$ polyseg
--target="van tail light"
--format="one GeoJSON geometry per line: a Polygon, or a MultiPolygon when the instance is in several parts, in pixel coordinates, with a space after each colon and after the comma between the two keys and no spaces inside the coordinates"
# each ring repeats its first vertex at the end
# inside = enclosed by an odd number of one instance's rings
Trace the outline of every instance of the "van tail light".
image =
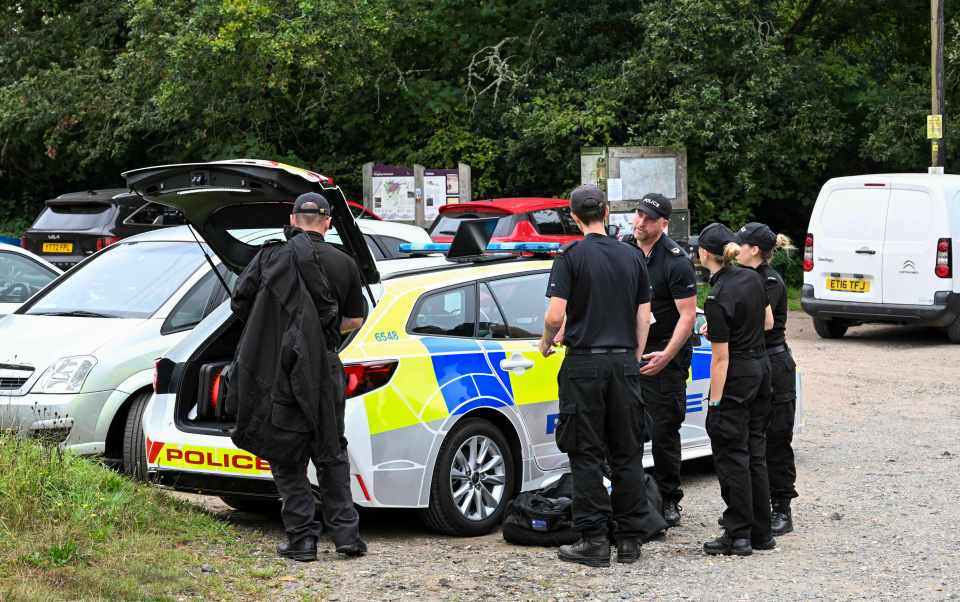
{"type": "Polygon", "coordinates": [[[806,273],[812,271],[814,266],[814,239],[813,234],[807,233],[805,239],[803,261],[803,269],[806,273]]]}
{"type": "Polygon", "coordinates": [[[938,240],[935,270],[935,275],[940,278],[952,278],[952,239],[948,238],[942,238],[938,240]]]}
{"type": "Polygon", "coordinates": [[[210,406],[215,409],[217,408],[220,395],[221,382],[222,376],[222,369],[216,371],[211,384],[210,393],[210,406]]]}
{"type": "Polygon", "coordinates": [[[158,392],[158,365],[160,360],[158,358],[154,363],[152,383],[153,385],[153,392],[156,393],[158,392]]]}
{"type": "Polygon", "coordinates": [[[121,240],[121,237],[103,237],[96,239],[96,250],[99,251],[121,240]]]}
{"type": "Polygon", "coordinates": [[[345,397],[349,398],[364,394],[388,383],[397,368],[398,361],[394,360],[345,364],[344,369],[346,382],[345,387],[345,397]]]}

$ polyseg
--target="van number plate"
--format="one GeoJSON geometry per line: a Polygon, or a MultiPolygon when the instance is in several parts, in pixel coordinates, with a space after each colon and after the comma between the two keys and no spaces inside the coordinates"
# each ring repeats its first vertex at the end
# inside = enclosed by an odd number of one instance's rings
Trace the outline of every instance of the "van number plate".
{"type": "Polygon", "coordinates": [[[830,278],[826,282],[828,290],[837,291],[859,293],[867,293],[870,289],[870,281],[865,279],[830,278]]]}
{"type": "Polygon", "coordinates": [[[73,243],[56,243],[44,242],[42,245],[42,252],[47,253],[71,253],[73,250],[73,243]]]}

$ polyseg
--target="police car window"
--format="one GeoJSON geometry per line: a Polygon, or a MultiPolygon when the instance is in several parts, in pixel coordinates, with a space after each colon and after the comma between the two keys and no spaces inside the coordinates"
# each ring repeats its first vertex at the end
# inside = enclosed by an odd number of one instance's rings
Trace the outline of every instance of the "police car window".
{"type": "MultiPolygon", "coordinates": [[[[196,283],[177,305],[168,317],[161,330],[162,334],[179,331],[195,326],[213,310],[223,302],[227,296],[222,283],[211,270],[201,280],[196,283]]],[[[228,286],[232,289],[237,278],[235,274],[228,272],[222,265],[217,267],[228,286]]]]}
{"type": "Polygon", "coordinates": [[[547,209],[531,212],[530,216],[539,234],[544,235],[556,236],[569,235],[577,235],[581,233],[571,217],[569,209],[565,208],[559,208],[557,209],[547,209]]]}
{"type": "Polygon", "coordinates": [[[405,255],[399,252],[399,245],[409,242],[401,239],[389,236],[379,236],[379,242],[385,247],[387,258],[404,257],[405,255]]]}
{"type": "MultiPolygon", "coordinates": [[[[370,250],[375,260],[381,260],[385,259],[385,255],[382,250],[372,236],[364,233],[364,238],[366,243],[370,250]]],[[[338,242],[341,242],[338,236],[337,238],[338,242]]]]}
{"type": "Polygon", "coordinates": [[[472,284],[471,285],[443,291],[425,296],[418,305],[412,318],[409,330],[414,334],[448,336],[473,337],[475,322],[475,288],[472,284]]]}
{"type": "Polygon", "coordinates": [[[57,273],[30,259],[13,253],[0,252],[0,303],[22,303],[38,292],[56,277],[57,273]]]}
{"type": "Polygon", "coordinates": [[[478,291],[478,305],[477,338],[492,339],[499,339],[508,338],[506,324],[498,306],[491,292],[486,284],[480,283],[478,291]]]}
{"type": "Polygon", "coordinates": [[[544,295],[549,277],[549,273],[539,273],[490,281],[489,285],[506,318],[508,338],[539,338],[543,331],[543,319],[548,299],[544,295]]]}

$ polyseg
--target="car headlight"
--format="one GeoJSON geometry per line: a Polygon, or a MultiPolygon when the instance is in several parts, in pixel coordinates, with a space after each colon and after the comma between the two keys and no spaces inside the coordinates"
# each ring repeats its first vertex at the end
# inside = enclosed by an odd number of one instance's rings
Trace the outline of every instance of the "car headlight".
{"type": "Polygon", "coordinates": [[[48,368],[37,382],[33,388],[33,392],[40,393],[76,393],[80,391],[85,380],[97,362],[96,358],[92,356],[73,356],[59,359],[48,368]]]}

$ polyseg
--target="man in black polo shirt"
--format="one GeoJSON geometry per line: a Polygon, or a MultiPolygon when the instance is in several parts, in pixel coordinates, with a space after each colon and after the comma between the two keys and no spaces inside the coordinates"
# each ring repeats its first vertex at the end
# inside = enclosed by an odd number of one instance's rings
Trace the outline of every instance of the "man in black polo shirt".
{"type": "Polygon", "coordinates": [[[665,234],[672,211],[671,202],[660,194],[653,193],[645,196],[640,202],[634,224],[635,243],[644,253],[652,288],[652,312],[655,320],[650,329],[646,353],[642,358],[648,362],[641,370],[641,383],[644,401],[653,420],[652,440],[656,479],[663,499],[662,515],[669,525],[675,527],[681,520],[679,502],[683,496],[680,474],[681,460],[681,444],[680,431],[686,412],[686,387],[692,355],[691,336],[696,317],[696,280],[693,265],[687,254],[665,234]]]}
{"type": "Polygon", "coordinates": [[[643,405],[638,361],[646,343],[650,311],[650,285],[640,250],[606,235],[604,224],[608,209],[602,192],[596,186],[586,185],[573,190],[570,203],[573,217],[586,238],[570,245],[555,259],[546,295],[550,298],[540,348],[544,356],[552,355],[554,338],[565,322],[564,340],[567,350],[558,378],[560,416],[555,430],[558,448],[569,455],[573,482],[573,526],[581,535],[580,542],[559,548],[559,559],[591,566],[610,566],[609,524],[614,519],[618,562],[629,563],[639,560],[641,542],[667,526],[649,507],[643,484],[643,405]],[[603,484],[603,464],[609,460],[613,490],[609,495],[603,484]]]}

